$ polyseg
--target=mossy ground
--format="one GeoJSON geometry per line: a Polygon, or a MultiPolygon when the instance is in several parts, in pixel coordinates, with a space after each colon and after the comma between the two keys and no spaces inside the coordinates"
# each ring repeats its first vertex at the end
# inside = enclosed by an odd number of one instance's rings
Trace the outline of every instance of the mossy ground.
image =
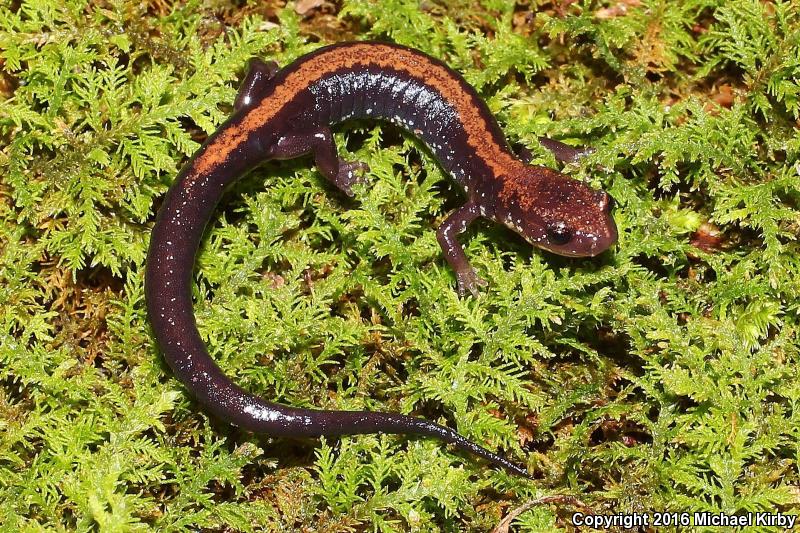
{"type": "Polygon", "coordinates": [[[577,499],[595,513],[643,511],[798,511],[799,410],[800,224],[800,10],[793,1],[720,0],[522,1],[445,2],[412,0],[276,3],[32,0],[2,3],[0,18],[0,384],[0,523],[6,531],[101,530],[486,531],[528,500],[555,495],[516,518],[518,531],[566,529],[577,499]],[[254,436],[209,419],[168,371],[152,339],[143,304],[143,261],[155,210],[182,163],[228,114],[247,59],[256,55],[285,63],[327,41],[367,38],[388,39],[425,50],[460,70],[488,101],[512,143],[531,148],[541,164],[557,164],[535,141],[538,134],[595,147],[597,151],[566,171],[610,192],[616,198],[619,247],[595,260],[569,260],[534,250],[506,229],[479,222],[466,237],[468,255],[490,285],[479,298],[458,299],[433,231],[460,196],[419,143],[388,127],[364,123],[336,130],[341,151],[370,165],[370,182],[352,202],[333,191],[306,160],[264,166],[227,193],[204,241],[197,269],[196,311],[201,331],[217,361],[235,380],[255,393],[297,406],[397,410],[438,420],[528,466],[537,481],[515,479],[429,440],[387,436],[295,441],[254,436]]]}

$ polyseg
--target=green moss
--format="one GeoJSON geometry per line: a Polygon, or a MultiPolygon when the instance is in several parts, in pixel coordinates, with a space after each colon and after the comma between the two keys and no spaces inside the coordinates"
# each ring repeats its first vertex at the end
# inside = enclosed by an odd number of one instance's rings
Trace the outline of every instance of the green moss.
{"type": "MultiPolygon", "coordinates": [[[[333,19],[328,4],[304,16],[257,1],[237,8],[226,2],[167,4],[38,0],[0,6],[0,173],[0,524],[9,530],[262,529],[487,531],[513,508],[542,495],[572,495],[598,513],[654,510],[726,512],[796,510],[798,480],[800,264],[800,135],[800,16],[791,2],[709,0],[548,3],[480,2],[346,1],[333,19]],[[416,46],[447,61],[480,89],[512,142],[529,146],[542,164],[556,164],[535,142],[540,134],[596,147],[595,153],[565,171],[611,191],[621,235],[619,247],[597,260],[569,260],[533,250],[505,229],[479,222],[466,236],[467,254],[490,285],[479,298],[459,299],[433,230],[460,198],[420,143],[372,123],[338,129],[337,142],[349,158],[368,162],[371,180],[352,202],[331,190],[307,160],[265,165],[229,191],[206,236],[197,268],[196,311],[202,334],[223,369],[249,390],[288,404],[323,408],[397,410],[438,420],[528,466],[538,481],[520,481],[430,440],[388,436],[292,441],[254,437],[210,419],[171,376],[156,347],[143,310],[143,262],[155,208],[183,162],[228,114],[247,59],[256,55],[285,63],[319,45],[313,36],[341,33],[416,46]]],[[[558,498],[521,514],[514,523],[522,531],[547,531],[569,525],[570,499],[558,498]]]]}

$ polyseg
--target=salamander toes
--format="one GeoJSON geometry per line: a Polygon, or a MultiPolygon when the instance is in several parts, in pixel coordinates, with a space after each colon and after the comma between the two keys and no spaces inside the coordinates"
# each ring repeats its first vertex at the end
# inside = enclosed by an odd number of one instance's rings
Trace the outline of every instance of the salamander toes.
{"type": "Polygon", "coordinates": [[[348,161],[340,160],[339,165],[339,169],[337,177],[335,181],[338,188],[342,190],[348,197],[354,197],[352,186],[357,183],[366,183],[366,173],[370,170],[368,164],[358,161],[348,161]]]}
{"type": "Polygon", "coordinates": [[[456,272],[457,284],[458,293],[460,297],[464,297],[468,290],[474,298],[480,295],[479,287],[488,287],[488,282],[478,276],[476,272],[473,268],[468,268],[470,269],[456,272]]]}

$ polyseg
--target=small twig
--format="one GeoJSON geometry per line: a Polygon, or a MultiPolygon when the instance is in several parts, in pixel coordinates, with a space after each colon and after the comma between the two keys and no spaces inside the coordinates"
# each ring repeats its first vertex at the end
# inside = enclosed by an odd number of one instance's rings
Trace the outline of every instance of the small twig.
{"type": "Polygon", "coordinates": [[[576,497],[568,495],[552,495],[550,496],[545,496],[529,501],[517,508],[510,511],[506,517],[502,519],[500,523],[493,529],[491,533],[508,533],[511,522],[523,513],[536,506],[553,503],[565,504],[584,509],[589,507],[576,497]]]}

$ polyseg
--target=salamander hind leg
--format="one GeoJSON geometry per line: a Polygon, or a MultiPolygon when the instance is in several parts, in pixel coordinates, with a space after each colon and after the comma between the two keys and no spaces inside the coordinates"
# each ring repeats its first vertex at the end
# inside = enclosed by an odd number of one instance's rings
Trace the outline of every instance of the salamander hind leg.
{"type": "Polygon", "coordinates": [[[437,230],[437,239],[443,251],[448,262],[456,273],[458,293],[463,297],[468,290],[474,297],[479,295],[478,286],[487,286],[487,282],[479,277],[467,258],[462,246],[457,240],[457,236],[465,231],[470,223],[480,216],[480,210],[477,204],[469,202],[452,213],[448,217],[437,230]]]}
{"type": "Polygon", "coordinates": [[[234,111],[238,111],[250,107],[261,99],[272,85],[272,80],[279,69],[277,62],[271,61],[265,62],[257,58],[250,60],[248,71],[239,89],[234,105],[234,111]]]}
{"type": "MultiPolygon", "coordinates": [[[[589,147],[574,147],[547,137],[538,137],[540,144],[554,155],[555,159],[561,163],[574,163],[589,154],[593,153],[596,149],[589,147]]],[[[528,148],[523,146],[516,152],[520,160],[526,164],[530,164],[534,157],[534,153],[528,148]]]]}
{"type": "Polygon", "coordinates": [[[354,161],[346,161],[339,158],[330,128],[322,126],[317,128],[298,132],[287,133],[279,138],[277,143],[268,150],[268,156],[277,159],[289,159],[312,153],[315,159],[315,163],[318,169],[327,179],[348,196],[353,197],[352,185],[361,181],[361,174],[369,171],[369,167],[365,163],[354,161]]]}
{"type": "Polygon", "coordinates": [[[541,145],[553,153],[557,161],[564,163],[574,163],[587,155],[595,152],[595,149],[590,147],[574,147],[553,139],[545,137],[539,137],[538,139],[541,145]]]}

